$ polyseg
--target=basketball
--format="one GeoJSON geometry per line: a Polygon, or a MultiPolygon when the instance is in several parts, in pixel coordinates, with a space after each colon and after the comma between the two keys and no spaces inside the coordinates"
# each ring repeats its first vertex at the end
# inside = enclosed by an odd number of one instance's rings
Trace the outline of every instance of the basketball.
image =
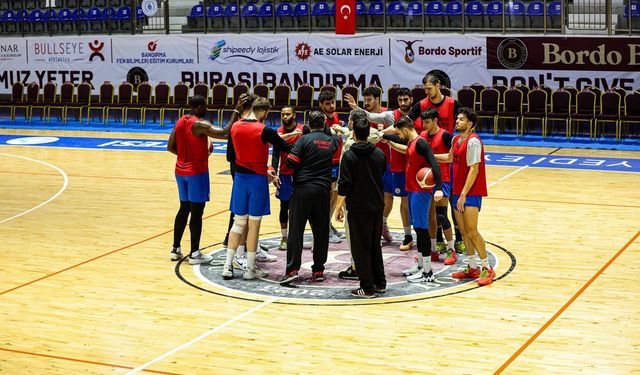
{"type": "Polygon", "coordinates": [[[421,188],[433,188],[435,185],[435,180],[431,168],[425,167],[418,171],[416,175],[416,179],[418,183],[421,188]]]}

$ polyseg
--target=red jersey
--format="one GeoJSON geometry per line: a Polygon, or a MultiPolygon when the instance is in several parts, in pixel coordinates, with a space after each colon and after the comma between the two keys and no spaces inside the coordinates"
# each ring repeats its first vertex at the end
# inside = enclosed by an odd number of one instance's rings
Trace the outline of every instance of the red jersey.
{"type": "MultiPolygon", "coordinates": [[[[280,150],[279,173],[281,175],[293,175],[294,172],[293,169],[287,167],[285,162],[288,155],[288,153],[280,150]]],[[[303,129],[303,125],[297,124],[296,128],[292,131],[299,130],[301,134],[287,139],[286,142],[290,144],[295,144],[296,141],[301,137],[303,129]]],[[[284,134],[286,129],[282,126],[276,130],[278,134],[284,134]]]]}
{"type": "MultiPolygon", "coordinates": [[[[476,133],[472,133],[460,144],[458,144],[459,135],[455,136],[452,141],[453,157],[453,185],[452,190],[454,195],[460,195],[464,187],[470,168],[467,164],[467,148],[469,140],[475,138],[480,139],[476,133]]],[[[487,188],[485,166],[485,159],[484,148],[481,142],[481,156],[478,174],[471,188],[467,193],[467,196],[487,196],[487,188]]]]}
{"type": "Polygon", "coordinates": [[[240,120],[233,124],[231,131],[231,135],[236,155],[235,165],[251,170],[257,174],[267,175],[267,167],[269,152],[269,144],[262,143],[262,135],[265,125],[254,120],[240,120]]]}
{"type": "Polygon", "coordinates": [[[455,100],[451,97],[445,96],[443,101],[441,105],[437,107],[433,105],[433,104],[429,98],[426,98],[420,101],[420,113],[424,112],[427,108],[433,108],[437,110],[439,115],[438,124],[439,126],[447,131],[451,134],[455,133],[454,132],[455,118],[454,110],[455,100]]]}
{"type": "Polygon", "coordinates": [[[423,188],[419,186],[416,177],[419,170],[425,167],[431,168],[431,166],[425,158],[416,152],[416,146],[418,142],[427,142],[423,137],[417,137],[407,144],[407,160],[405,172],[406,173],[405,180],[405,190],[408,192],[432,192],[433,188],[423,188]]]}
{"type": "MultiPolygon", "coordinates": [[[[391,164],[391,148],[387,143],[379,142],[375,146],[380,149],[384,153],[386,160],[386,164],[389,165],[391,164]]],[[[370,127],[373,128],[378,129],[379,124],[370,122],[370,127]]],[[[388,110],[384,107],[381,107],[379,114],[388,110]]]]}
{"type": "MultiPolygon", "coordinates": [[[[433,135],[429,135],[427,131],[423,131],[420,136],[427,140],[434,154],[448,154],[450,149],[444,144],[443,134],[447,131],[440,127],[438,131],[433,135]]],[[[446,163],[438,162],[441,170],[442,176],[442,182],[450,182],[450,163],[446,163]]]]}
{"type": "Polygon", "coordinates": [[[194,176],[208,171],[208,159],[209,155],[208,148],[208,139],[207,135],[203,134],[199,136],[195,136],[192,131],[194,122],[201,119],[191,115],[185,115],[178,120],[175,126],[175,138],[177,150],[177,159],[175,169],[176,175],[185,176],[194,176]]]}
{"type": "MultiPolygon", "coordinates": [[[[404,172],[406,164],[406,155],[391,148],[390,154],[391,156],[391,161],[390,172],[404,172]]],[[[414,127],[419,135],[423,128],[422,123],[422,118],[417,118],[414,122],[414,127]]],[[[403,116],[400,111],[397,109],[393,111],[394,121],[397,121],[403,116]]]]}
{"type": "MultiPolygon", "coordinates": [[[[339,144],[337,149],[335,153],[333,154],[332,159],[332,165],[339,165],[341,157],[342,147],[343,141],[341,135],[339,138],[339,144]]],[[[339,117],[338,115],[335,111],[331,117],[327,117],[325,122],[326,126],[330,127],[335,124],[339,124],[339,117]]]]}

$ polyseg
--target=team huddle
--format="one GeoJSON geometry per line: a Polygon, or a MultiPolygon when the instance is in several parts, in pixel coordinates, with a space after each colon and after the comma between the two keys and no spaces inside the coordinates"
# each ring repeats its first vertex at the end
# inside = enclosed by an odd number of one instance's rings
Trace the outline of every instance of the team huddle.
{"type": "Polygon", "coordinates": [[[191,112],[179,119],[169,138],[168,150],[177,156],[175,172],[180,202],[174,225],[174,242],[170,255],[172,260],[182,259],[180,242],[188,221],[191,238],[190,264],[218,262],[199,250],[203,212],[210,195],[208,157],[212,150],[209,138],[228,138],[227,156],[233,181],[228,232],[224,242],[227,252],[221,275],[224,280],[234,279],[236,269],[246,281],[268,277],[268,273],[257,265],[261,262],[273,262],[278,258],[258,245],[262,217],[270,214],[269,184],[274,184],[280,205],[279,219],[282,235],[279,249],[286,251],[287,263],[280,283],[287,286],[299,280],[305,227],[309,222],[313,236],[313,256],[312,277],[315,282],[323,282],[330,242],[347,241],[352,255],[351,266],[338,274],[340,278],[360,281],[360,287],[351,291],[353,297],[372,298],[386,290],[386,284],[381,241],[393,241],[387,222],[395,198],[399,198],[404,237],[399,249],[405,252],[417,248],[416,264],[402,273],[410,283],[435,282],[432,261],[454,266],[458,261],[458,252],[466,249],[468,264],[450,276],[460,279],[476,279],[479,285],[492,284],[495,273],[489,264],[484,240],[477,229],[478,217],[487,189],[483,143],[474,131],[478,122],[478,114],[441,93],[439,77],[428,74],[422,80],[427,97],[414,104],[410,89],[400,88],[397,92],[399,108],[391,110],[381,107],[381,89],[370,86],[363,91],[364,109],[349,95],[344,96],[351,108],[347,125],[338,119],[334,91],[321,91],[318,98],[319,110],[309,111],[306,125],[298,124],[294,107],[284,107],[281,111],[281,126],[275,130],[263,124],[271,107],[267,99],[248,94],[241,96],[228,124],[223,128],[216,128],[203,119],[208,110],[205,99],[196,95],[190,100],[191,112]],[[332,218],[345,224],[345,233],[340,233],[332,224],[332,218]],[[424,184],[424,170],[433,176],[433,184],[424,184]],[[273,155],[269,163],[269,147],[273,155]]]}

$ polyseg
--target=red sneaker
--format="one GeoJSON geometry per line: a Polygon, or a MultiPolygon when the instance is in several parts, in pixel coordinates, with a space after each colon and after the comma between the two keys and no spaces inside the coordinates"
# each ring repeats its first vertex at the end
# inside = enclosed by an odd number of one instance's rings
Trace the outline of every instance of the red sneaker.
{"type": "Polygon", "coordinates": [[[471,278],[475,279],[480,277],[480,273],[481,273],[480,267],[474,269],[468,266],[467,266],[461,271],[455,272],[451,274],[452,279],[453,278],[460,279],[471,278]]]}
{"type": "Polygon", "coordinates": [[[454,249],[450,249],[447,251],[447,255],[445,260],[444,261],[444,265],[452,265],[456,263],[457,261],[457,254],[455,250],[454,249]]]}
{"type": "Polygon", "coordinates": [[[479,286],[483,286],[490,285],[493,281],[493,280],[496,276],[495,272],[492,268],[488,268],[482,267],[479,278],[477,282],[479,286]]]}
{"type": "Polygon", "coordinates": [[[319,282],[325,281],[324,280],[324,276],[322,271],[314,271],[312,275],[314,281],[319,282]]]}
{"type": "Polygon", "coordinates": [[[440,260],[439,253],[434,249],[432,249],[431,252],[431,261],[434,262],[439,262],[440,260]]]}

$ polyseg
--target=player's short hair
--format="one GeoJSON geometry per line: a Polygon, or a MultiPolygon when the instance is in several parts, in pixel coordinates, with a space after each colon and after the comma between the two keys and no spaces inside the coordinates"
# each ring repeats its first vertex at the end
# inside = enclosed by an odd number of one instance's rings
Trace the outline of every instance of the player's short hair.
{"type": "Polygon", "coordinates": [[[286,105],[281,108],[281,110],[287,109],[291,109],[292,113],[295,114],[296,112],[295,107],[291,105],[286,105]]]}
{"type": "Polygon", "coordinates": [[[421,114],[421,118],[424,120],[429,119],[433,120],[437,120],[439,118],[439,114],[437,110],[433,108],[428,108],[423,112],[421,114]]]}
{"type": "Polygon", "coordinates": [[[190,99],[189,103],[191,108],[196,108],[202,106],[206,106],[206,100],[203,96],[199,95],[195,95],[190,99]]]}
{"type": "Polygon", "coordinates": [[[414,128],[414,123],[412,119],[407,116],[403,116],[395,122],[394,127],[397,129],[414,128]]]}
{"type": "Polygon", "coordinates": [[[369,122],[366,116],[362,110],[362,117],[359,113],[355,117],[349,117],[353,124],[353,129],[355,138],[360,141],[366,141],[370,134],[370,127],[369,122]]]}
{"type": "Polygon", "coordinates": [[[246,94],[247,98],[245,102],[244,102],[242,107],[242,111],[245,112],[249,110],[253,107],[253,104],[258,97],[256,94],[252,93],[248,93],[246,94]]]}
{"type": "Polygon", "coordinates": [[[252,107],[254,112],[264,111],[268,111],[271,107],[271,104],[268,99],[260,97],[258,97],[253,103],[253,107],[252,107]]]}
{"type": "Polygon", "coordinates": [[[318,98],[319,103],[321,103],[334,100],[336,99],[335,94],[333,91],[329,90],[324,90],[320,92],[318,98]]]}
{"type": "Polygon", "coordinates": [[[436,75],[432,74],[426,74],[423,79],[422,82],[423,84],[430,83],[434,85],[441,84],[440,78],[436,75]]]}
{"type": "Polygon", "coordinates": [[[379,87],[373,86],[368,86],[370,87],[366,87],[363,91],[363,97],[366,96],[372,96],[375,98],[380,98],[381,96],[382,91],[379,87]]]}
{"type": "Polygon", "coordinates": [[[478,116],[476,112],[472,109],[467,107],[462,107],[458,112],[458,114],[464,114],[468,121],[472,122],[475,128],[478,123],[478,116]]]}
{"type": "Polygon", "coordinates": [[[316,129],[321,129],[325,127],[325,120],[326,118],[324,114],[319,111],[315,110],[312,111],[308,113],[308,123],[310,128],[315,130],[316,129]]]}
{"type": "Polygon", "coordinates": [[[359,108],[353,110],[351,110],[349,114],[349,121],[355,122],[357,120],[361,119],[365,119],[366,121],[367,117],[365,111],[359,108]]]}
{"type": "Polygon", "coordinates": [[[406,87],[402,87],[398,89],[397,94],[398,98],[400,96],[407,96],[412,97],[412,93],[410,89],[406,87]]]}

